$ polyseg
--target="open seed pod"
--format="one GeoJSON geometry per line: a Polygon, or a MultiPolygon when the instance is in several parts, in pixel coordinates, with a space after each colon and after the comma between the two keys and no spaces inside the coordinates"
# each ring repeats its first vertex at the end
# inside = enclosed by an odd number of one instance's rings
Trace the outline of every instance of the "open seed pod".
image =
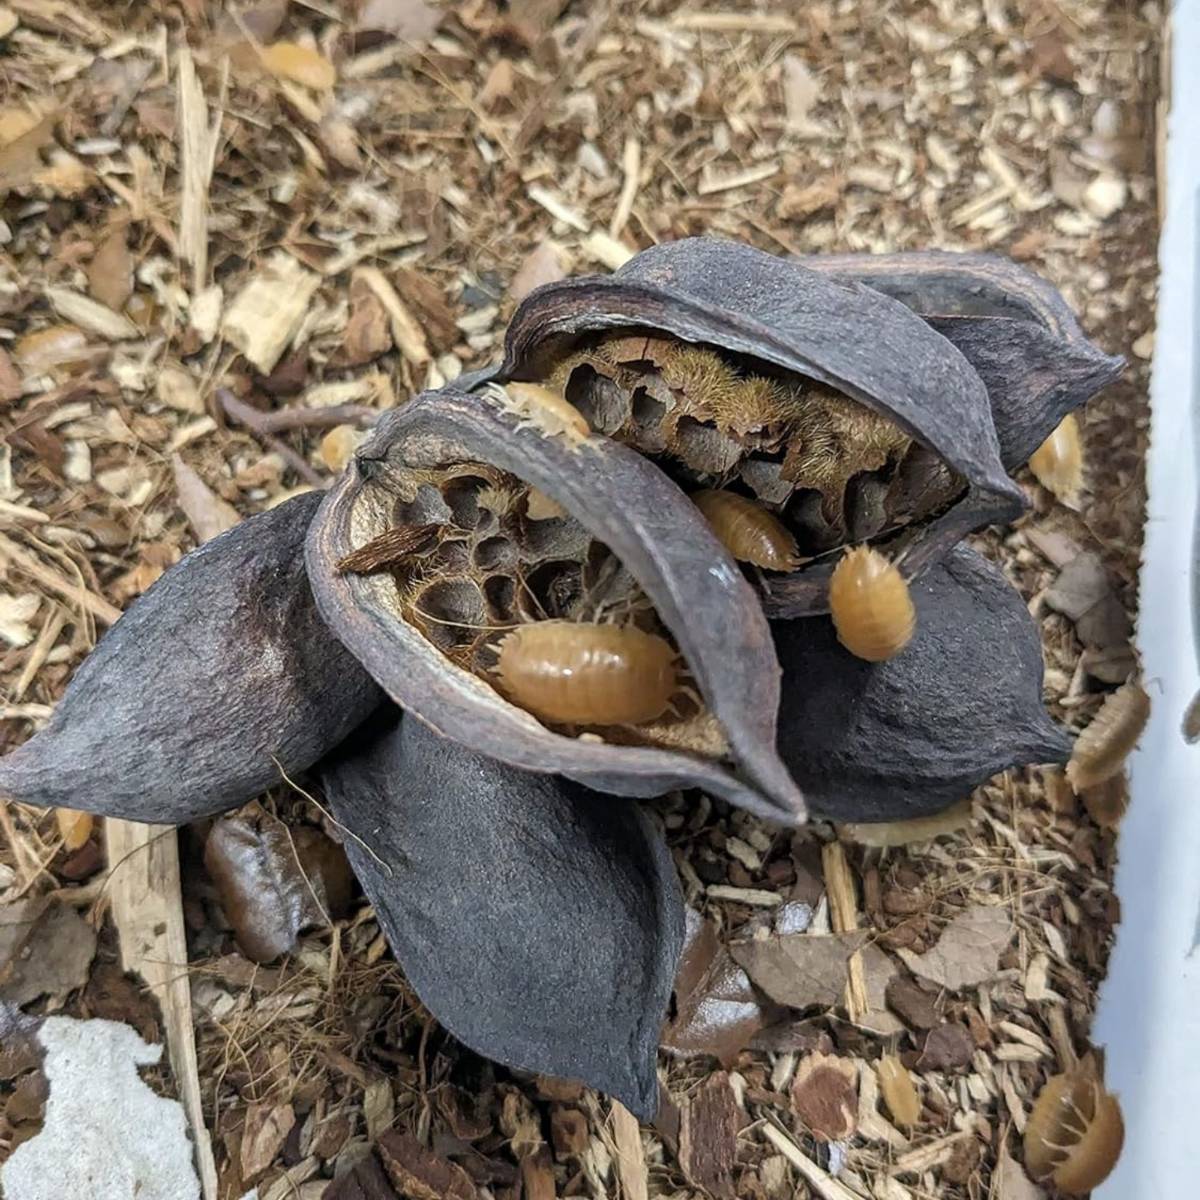
{"type": "Polygon", "coordinates": [[[986,254],[918,251],[878,255],[858,254],[809,256],[800,260],[807,268],[839,281],[862,284],[897,299],[921,315],[962,353],[986,385],[1005,467],[1011,470],[1024,463],[1068,414],[1121,374],[1125,360],[1104,354],[1086,338],[1068,304],[1051,284],[1011,261],[986,254]]]}
{"type": "Polygon", "coordinates": [[[960,801],[992,775],[1016,765],[1066,762],[1072,741],[1047,715],[1042,700],[1043,662],[1039,635],[1020,597],[999,569],[963,544],[912,584],[911,595],[917,611],[916,634],[901,654],[876,664],[853,655],[840,644],[832,624],[822,618],[772,623],[786,680],[779,724],[779,752],[804,791],[813,814],[850,822],[896,821],[929,815],[960,801]]]}
{"type": "MultiPolygon", "coordinates": [[[[400,706],[456,742],[526,770],[556,772],[616,794],[646,796],[695,785],[775,820],[796,821],[804,815],[801,796],[775,751],[780,672],[766,621],[752,589],[693,504],[654,463],[616,441],[588,434],[577,413],[530,393],[487,385],[472,394],[449,388],[423,395],[383,418],[351,468],[329,494],[310,530],[307,557],[315,595],[325,620],[400,706]],[[572,653],[584,639],[627,633],[664,651],[658,664],[673,663],[660,714],[622,717],[602,708],[578,710],[536,704],[516,686],[509,642],[538,630],[555,635],[551,653],[572,653]]],[[[568,682],[588,689],[589,702],[623,697],[639,704],[653,680],[595,682],[585,671],[568,682]]]]}
{"type": "Polygon", "coordinates": [[[181,823],[240,805],[279,781],[282,772],[301,772],[336,745],[384,699],[377,686],[319,619],[303,563],[305,531],[322,497],[311,492],[247,520],[196,549],[171,568],[119,619],[75,673],[46,728],[0,761],[0,796],[41,806],[65,807],[146,822],[181,823]]]}
{"type": "Polygon", "coordinates": [[[1125,1140],[1123,1119],[1117,1099],[1106,1090],[1098,1076],[1094,1060],[1083,1059],[1072,1071],[1051,1077],[1038,1095],[1023,1135],[1027,1171],[1035,1180],[1052,1182],[1061,1191],[1073,1194],[1087,1193],[1100,1184],[1111,1172],[1119,1158],[1125,1140]]]}
{"type": "Polygon", "coordinates": [[[543,382],[560,388],[596,428],[652,457],[688,491],[725,487],[754,500],[778,516],[796,539],[800,569],[763,577],[764,605],[771,616],[800,616],[826,611],[831,550],[849,542],[884,539],[910,579],[939,558],[969,530],[1019,512],[1022,497],[1002,466],[988,391],[962,354],[915,311],[874,289],[846,284],[741,244],[693,238],[653,248],[637,256],[612,276],[572,279],[537,290],[520,306],[509,327],[505,359],[493,379],[543,382]]]}
{"type": "Polygon", "coordinates": [[[369,736],[357,737],[326,764],[320,777],[326,800],[340,825],[358,833],[346,838],[345,849],[405,974],[424,1004],[447,1029],[474,1051],[514,1067],[577,1079],[617,1097],[645,1121],[657,1112],[656,1052],[683,941],[684,909],[676,872],[660,825],[646,805],[619,802],[558,777],[519,771],[442,738],[411,717],[383,713],[369,736]]]}

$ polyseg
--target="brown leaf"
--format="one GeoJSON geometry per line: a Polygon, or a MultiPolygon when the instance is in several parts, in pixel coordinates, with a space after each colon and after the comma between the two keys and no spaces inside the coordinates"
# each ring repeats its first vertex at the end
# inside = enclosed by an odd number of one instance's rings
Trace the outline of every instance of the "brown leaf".
{"type": "Polygon", "coordinates": [[[475,1200],[477,1193],[475,1186],[462,1168],[426,1148],[411,1135],[397,1130],[389,1130],[380,1137],[377,1149],[387,1174],[397,1191],[410,1200],[475,1200]]]}
{"type": "Polygon", "coordinates": [[[953,992],[985,982],[997,973],[1000,955],[1010,942],[1015,927],[1007,912],[996,906],[976,905],[956,916],[944,930],[937,944],[924,954],[919,955],[907,950],[897,951],[912,972],[953,992]]]}
{"type": "Polygon", "coordinates": [[[514,301],[519,302],[537,288],[546,284],[556,282],[566,277],[561,248],[552,240],[543,240],[526,258],[511,281],[509,292],[514,301]]]}
{"type": "Polygon", "coordinates": [[[390,33],[400,40],[415,43],[427,42],[436,32],[445,14],[443,10],[428,3],[424,0],[366,0],[360,9],[356,24],[357,29],[390,33]]]}
{"type": "Polygon", "coordinates": [[[398,1200],[397,1194],[390,1185],[376,1154],[371,1153],[348,1170],[336,1176],[321,1195],[321,1200],[398,1200]]]}
{"type": "Polygon", "coordinates": [[[127,226],[122,222],[114,225],[97,249],[87,268],[88,289],[92,297],[114,311],[121,313],[133,291],[133,262],[127,242],[127,226]]]}
{"type": "Polygon", "coordinates": [[[52,113],[40,119],[31,118],[32,122],[17,136],[0,144],[0,194],[10,190],[19,190],[29,186],[44,168],[41,151],[53,143],[57,113],[52,113]]]}
{"type": "Polygon", "coordinates": [[[848,977],[848,961],[851,954],[865,943],[869,932],[863,931],[825,935],[796,934],[778,935],[730,942],[729,952],[736,962],[746,970],[751,980],[777,1002],[799,1010],[812,1006],[832,1007],[843,1002],[848,977]]]}
{"type": "Polygon", "coordinates": [[[348,908],[352,886],[349,868],[341,848],[312,826],[289,827],[267,813],[256,803],[216,820],[205,845],[205,864],[216,885],[223,908],[243,952],[254,961],[267,962],[291,950],[301,930],[334,919],[348,908]]]}
{"type": "Polygon", "coordinates": [[[717,1072],[708,1077],[699,1088],[685,1099],[682,1105],[679,1150],[679,1162],[688,1179],[714,1196],[733,1197],[733,1173],[737,1152],[737,1138],[745,1121],[745,1115],[738,1104],[727,1073],[717,1072]]]}
{"type": "Polygon", "coordinates": [[[410,268],[400,268],[393,273],[393,282],[403,300],[415,313],[432,348],[439,353],[447,351],[460,340],[460,335],[454,313],[450,307],[441,288],[427,276],[410,268]]]}
{"type": "Polygon", "coordinates": [[[731,1065],[759,1031],[778,1015],[778,1011],[759,1000],[748,976],[721,945],[715,926],[693,909],[687,909],[685,941],[675,984],[675,1015],[664,1031],[660,1044],[667,1050],[681,1055],[712,1054],[724,1065],[731,1065]]]}
{"type": "Polygon", "coordinates": [[[251,1104],[247,1111],[240,1147],[241,1174],[244,1181],[248,1184],[271,1165],[281,1150],[295,1122],[295,1114],[291,1105],[251,1104]]]}
{"type": "Polygon", "coordinates": [[[342,343],[333,359],[337,366],[355,366],[365,364],[390,350],[393,345],[388,314],[370,287],[360,278],[354,278],[350,287],[350,317],[343,335],[342,343]]]}
{"type": "Polygon", "coordinates": [[[72,907],[53,902],[45,896],[16,901],[0,908],[0,1000],[20,1007],[45,994],[60,1000],[87,982],[88,970],[96,950],[96,932],[72,907]]]}
{"type": "Polygon", "coordinates": [[[197,473],[176,454],[171,457],[178,502],[201,543],[237,525],[241,520],[240,514],[229,504],[214,493],[204,482],[197,473]]]}
{"type": "Polygon", "coordinates": [[[802,1060],[797,1068],[791,1091],[792,1106],[800,1120],[816,1137],[830,1141],[838,1141],[851,1137],[857,1125],[858,1093],[858,1069],[849,1059],[814,1052],[802,1060]]]}
{"type": "Polygon", "coordinates": [[[1114,593],[1107,569],[1097,555],[1084,551],[1062,569],[1054,585],[1045,592],[1044,597],[1047,604],[1073,621],[1080,640],[1086,645],[1102,649],[1126,644],[1131,634],[1131,623],[1124,607],[1114,593]]]}
{"type": "Polygon", "coordinates": [[[974,1041],[966,1027],[956,1022],[948,1022],[929,1031],[920,1045],[919,1055],[915,1064],[918,1070],[961,1070],[969,1065],[976,1047],[974,1041]]]}
{"type": "Polygon", "coordinates": [[[858,1027],[881,1036],[890,1036],[904,1032],[904,1024],[888,1010],[886,999],[887,987],[898,974],[899,969],[892,958],[875,944],[868,944],[860,952],[865,995],[867,1003],[866,1011],[854,1019],[858,1027]]]}

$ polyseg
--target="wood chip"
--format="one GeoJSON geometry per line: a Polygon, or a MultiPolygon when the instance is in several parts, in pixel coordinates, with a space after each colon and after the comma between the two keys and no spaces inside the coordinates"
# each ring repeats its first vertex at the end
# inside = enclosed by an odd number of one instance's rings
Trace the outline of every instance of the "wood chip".
{"type": "Polygon", "coordinates": [[[202,543],[232,528],[241,522],[241,517],[237,510],[214,493],[191,467],[177,453],[171,457],[176,493],[179,504],[196,534],[198,541],[202,543]]]}
{"type": "Polygon", "coordinates": [[[613,1100],[611,1116],[615,1149],[615,1165],[624,1200],[648,1200],[648,1173],[638,1120],[619,1101],[613,1100]]]}
{"type": "Polygon", "coordinates": [[[737,1138],[746,1117],[738,1104],[727,1072],[717,1072],[710,1075],[682,1104],[679,1149],[679,1162],[689,1180],[713,1196],[733,1199],[733,1171],[737,1154],[737,1138]]]}
{"type": "Polygon", "coordinates": [[[372,267],[358,267],[352,278],[360,280],[369,288],[383,306],[390,320],[392,336],[398,349],[408,362],[419,368],[430,363],[431,355],[425,334],[415,317],[380,270],[372,267]]]}
{"type": "Polygon", "coordinates": [[[272,371],[299,330],[319,281],[318,277],[304,268],[288,254],[277,251],[248,280],[228,306],[221,323],[221,332],[260,372],[267,374],[272,371]]]}
{"type": "Polygon", "coordinates": [[[45,291],[46,298],[60,316],[74,325],[111,341],[119,341],[140,337],[138,329],[129,319],[95,300],[69,288],[49,287],[45,291]]]}
{"type": "Polygon", "coordinates": [[[182,188],[179,215],[178,248],[180,256],[192,266],[192,294],[198,294],[206,283],[208,254],[208,198],[221,120],[219,112],[210,130],[207,105],[191,52],[185,47],[179,51],[177,62],[178,115],[177,120],[182,188]]]}

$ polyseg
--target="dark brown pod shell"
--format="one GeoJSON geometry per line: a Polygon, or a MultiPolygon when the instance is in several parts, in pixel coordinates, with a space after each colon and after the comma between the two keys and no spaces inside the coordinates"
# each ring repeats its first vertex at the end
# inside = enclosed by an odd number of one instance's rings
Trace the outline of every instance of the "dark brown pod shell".
{"type": "Polygon", "coordinates": [[[1068,736],[1048,718],[1042,702],[1043,662],[1039,635],[1020,597],[997,567],[962,545],[910,586],[917,615],[916,632],[904,652],[885,662],[869,663],[845,650],[827,617],[772,623],[785,681],[780,717],[780,751],[816,814],[843,822],[895,821],[934,814],[962,800],[992,775],[1016,765],[1065,762],[1072,744],[1068,736]]]}
{"type": "Polygon", "coordinates": [[[955,345],[980,376],[987,389],[1005,467],[1011,471],[1026,461],[1065,417],[1122,374],[1125,359],[1104,354],[1085,336],[1068,304],[1050,283],[1012,261],[986,254],[927,251],[877,255],[861,254],[809,256],[800,260],[805,266],[830,278],[866,285],[906,304],[955,345]]]}
{"type": "Polygon", "coordinates": [[[363,669],[320,621],[304,569],[303,548],[307,528],[322,496],[312,492],[252,518],[196,549],[165,573],[113,626],[75,673],[46,728],[0,762],[0,795],[39,806],[64,807],[147,822],[181,823],[243,804],[280,780],[280,772],[299,773],[331,749],[381,702],[382,695],[363,669]]]}
{"type": "Polygon", "coordinates": [[[1107,1178],[1118,1161],[1124,1143],[1124,1126],[1120,1107],[1115,1097],[1104,1089],[1091,1060],[1084,1060],[1069,1072],[1051,1077],[1037,1097],[1027,1123],[1024,1135],[1025,1162],[1028,1172],[1035,1180],[1052,1182],[1060,1191],[1070,1194],[1086,1194],[1107,1178]]]}
{"type": "MultiPolygon", "coordinates": [[[[959,351],[910,308],[879,291],[834,280],[803,265],[737,243],[699,238],[660,245],[638,255],[613,275],[571,279],[536,290],[521,304],[508,328],[505,359],[494,379],[539,379],[577,338],[602,331],[626,328],[654,332],[753,359],[767,368],[822,382],[887,418],[967,480],[967,492],[950,510],[914,535],[905,557],[905,573],[913,577],[975,527],[1014,516],[1023,506],[1022,496],[1002,467],[989,398],[982,381],[959,351]]],[[[818,561],[772,584],[763,601],[770,616],[795,616],[826,611],[829,562],[818,561]]]]}
{"type": "Polygon", "coordinates": [[[452,1035],[477,1052],[514,1067],[578,1080],[617,1097],[641,1119],[652,1119],[657,1107],[656,1052],[683,941],[684,910],[675,868],[661,828],[647,806],[625,803],[554,776],[520,771],[472,752],[407,717],[382,717],[372,739],[356,739],[321,773],[325,798],[336,820],[362,837],[346,839],[346,851],[400,964],[422,1002],[452,1035]]]}
{"type": "Polygon", "coordinates": [[[526,770],[558,772],[617,795],[649,796],[682,786],[698,786],[775,820],[799,820],[804,812],[802,797],[774,750],[779,673],[769,629],[754,591],[692,503],[651,461],[611,439],[546,431],[489,390],[467,394],[450,388],[420,396],[382,419],[351,470],[331,489],[310,533],[307,554],[314,592],[325,620],[400,706],[452,739],[526,770]],[[390,579],[337,573],[334,564],[388,527],[394,506],[397,474],[465,462],[481,462],[510,473],[547,495],[616,555],[640,585],[676,642],[699,691],[725,733],[732,765],[696,753],[570,737],[548,728],[473,673],[455,665],[400,613],[390,579]]]}

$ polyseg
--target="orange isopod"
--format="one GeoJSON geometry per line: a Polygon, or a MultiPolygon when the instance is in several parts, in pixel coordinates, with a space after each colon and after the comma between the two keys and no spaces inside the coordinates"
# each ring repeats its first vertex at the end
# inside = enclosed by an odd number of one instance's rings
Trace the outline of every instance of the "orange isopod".
{"type": "Polygon", "coordinates": [[[1037,1181],[1052,1181],[1060,1191],[1073,1194],[1086,1193],[1098,1186],[1112,1171],[1123,1147],[1124,1127],[1119,1103],[1098,1079],[1093,1062],[1085,1059],[1069,1072],[1052,1077],[1038,1095],[1029,1117],[1024,1136],[1025,1162],[1030,1175],[1037,1181]]]}
{"type": "Polygon", "coordinates": [[[1060,500],[1069,504],[1075,499],[1083,483],[1083,455],[1080,431],[1076,417],[1069,413],[1029,459],[1029,466],[1038,482],[1060,500]]]}
{"type": "Polygon", "coordinates": [[[662,638],[633,627],[551,620],[520,626],[500,642],[497,669],[503,689],[511,700],[543,720],[563,724],[596,725],[637,724],[653,721],[667,710],[677,686],[676,651],[662,638]]]}
{"type": "Polygon", "coordinates": [[[773,571],[794,571],[800,562],[795,539],[775,515],[748,498],[730,491],[706,489],[693,494],[691,498],[718,537],[734,558],[773,571]]]}
{"type": "Polygon", "coordinates": [[[879,662],[895,656],[909,643],[915,630],[916,614],[907,583],[894,563],[872,547],[862,546],[848,550],[836,567],[830,581],[830,610],[839,641],[853,654],[868,661],[879,662]]]}

